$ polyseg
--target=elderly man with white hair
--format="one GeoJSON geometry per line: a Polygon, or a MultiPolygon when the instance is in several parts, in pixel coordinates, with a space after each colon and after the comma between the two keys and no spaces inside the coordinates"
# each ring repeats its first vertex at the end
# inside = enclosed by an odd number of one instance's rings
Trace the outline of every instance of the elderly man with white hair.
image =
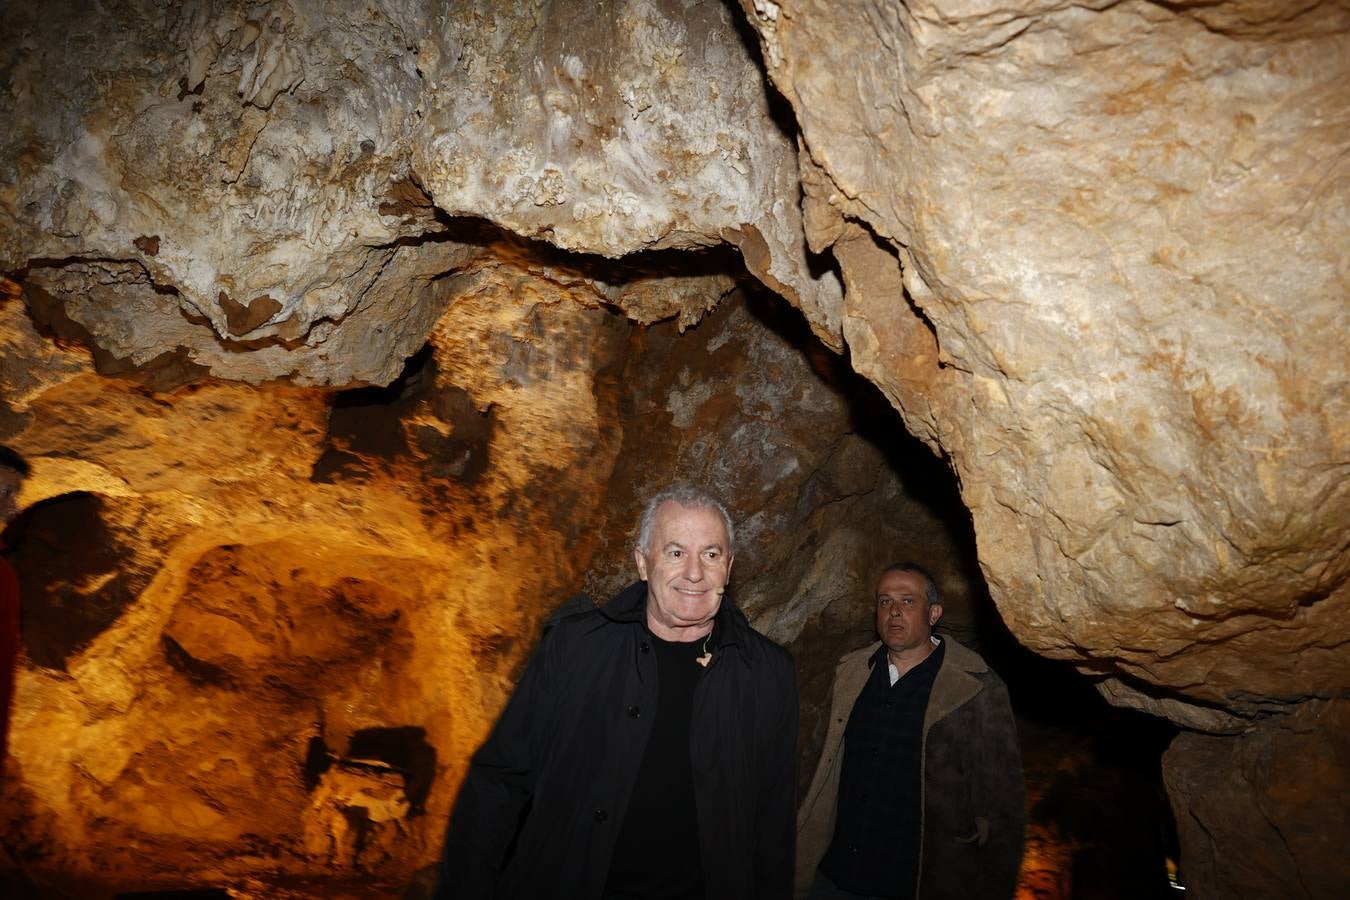
{"type": "Polygon", "coordinates": [[[472,761],[451,819],[436,897],[603,900],[750,900],[792,896],[798,702],[794,666],[789,653],[752,629],[725,593],[733,562],[733,524],[723,505],[705,491],[678,484],[651,497],[642,516],[634,559],[640,579],[602,606],[570,604],[551,624],[495,728],[472,761]]]}

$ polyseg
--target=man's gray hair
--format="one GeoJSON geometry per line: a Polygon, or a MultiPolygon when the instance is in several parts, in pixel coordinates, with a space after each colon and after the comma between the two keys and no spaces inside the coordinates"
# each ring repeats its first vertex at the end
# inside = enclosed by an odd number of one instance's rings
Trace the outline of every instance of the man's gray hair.
{"type": "Polygon", "coordinates": [[[941,595],[935,579],[930,572],[921,566],[911,562],[895,562],[888,566],[882,571],[881,576],[894,572],[904,572],[916,574],[921,578],[925,591],[926,607],[930,608],[935,605],[942,605],[941,595]]]}
{"type": "Polygon", "coordinates": [[[715,510],[722,519],[727,535],[727,546],[724,551],[729,557],[734,551],[734,525],[726,507],[713,495],[707,491],[687,483],[677,482],[656,493],[646,503],[639,522],[637,546],[644,553],[650,552],[649,546],[657,511],[661,505],[667,502],[673,502],[685,508],[701,508],[715,510]]]}

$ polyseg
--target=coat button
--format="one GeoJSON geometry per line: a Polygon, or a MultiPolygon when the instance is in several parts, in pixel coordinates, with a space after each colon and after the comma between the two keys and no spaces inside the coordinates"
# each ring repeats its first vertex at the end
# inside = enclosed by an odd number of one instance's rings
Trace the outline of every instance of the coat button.
{"type": "Polygon", "coordinates": [[[640,651],[643,653],[650,653],[650,644],[646,641],[642,641],[640,644],[640,651]]]}
{"type": "Polygon", "coordinates": [[[635,719],[640,717],[641,712],[639,707],[635,705],[631,705],[627,707],[627,713],[628,717],[635,719]]]}
{"type": "Polygon", "coordinates": [[[607,812],[601,808],[594,811],[593,816],[594,820],[598,823],[604,823],[607,819],[607,812]]]}

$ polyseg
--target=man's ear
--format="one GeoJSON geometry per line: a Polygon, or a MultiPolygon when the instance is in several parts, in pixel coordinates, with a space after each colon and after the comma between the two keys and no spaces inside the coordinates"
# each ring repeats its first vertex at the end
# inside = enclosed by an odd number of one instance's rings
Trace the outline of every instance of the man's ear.
{"type": "Polygon", "coordinates": [[[928,622],[931,627],[937,624],[943,613],[943,607],[940,603],[929,606],[928,613],[928,622]]]}
{"type": "Polygon", "coordinates": [[[648,580],[647,565],[645,556],[640,548],[635,547],[633,551],[635,563],[637,568],[640,579],[644,582],[648,580]]]}

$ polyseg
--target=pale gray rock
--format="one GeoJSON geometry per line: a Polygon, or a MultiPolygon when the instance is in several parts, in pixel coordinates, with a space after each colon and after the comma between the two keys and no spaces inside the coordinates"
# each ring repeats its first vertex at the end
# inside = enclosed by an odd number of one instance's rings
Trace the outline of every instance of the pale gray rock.
{"type": "MultiPolygon", "coordinates": [[[[764,78],[725,6],[717,3],[442,6],[413,0],[325,3],[309,0],[167,4],[125,0],[98,6],[74,2],[6,8],[3,117],[16,125],[0,138],[0,267],[50,291],[107,352],[133,366],[173,349],[219,376],[257,382],[286,375],[301,383],[389,382],[425,336],[448,296],[428,283],[473,255],[451,240],[444,214],[486,219],[568,249],[615,257],[641,250],[737,245],[754,274],[811,312],[821,338],[839,348],[839,281],[828,268],[813,273],[803,245],[793,143],[771,117],[764,78]]],[[[643,308],[689,316],[679,299],[643,308]]]]}
{"type": "Polygon", "coordinates": [[[596,3],[537,0],[503,3],[480,0],[448,8],[443,27],[418,45],[420,70],[429,84],[423,123],[414,146],[414,167],[437,205],[452,215],[483,216],[519,234],[537,237],[564,248],[615,257],[641,250],[702,248],[728,242],[740,248],[750,271],[807,312],[820,339],[839,350],[839,281],[827,268],[815,273],[803,246],[795,145],[775,122],[764,77],[727,4],[705,0],[606,0],[596,3]]]}
{"type": "Polygon", "coordinates": [[[422,87],[399,19],[412,4],[324,4],[309,2],[160,4],[131,0],[119,3],[16,4],[6,8],[6,79],[13,87],[2,110],[6,121],[20,124],[0,140],[5,179],[0,189],[0,267],[28,271],[34,283],[77,298],[69,310],[111,354],[134,363],[178,347],[219,375],[256,381],[298,372],[309,382],[388,381],[423,339],[428,323],[405,299],[415,288],[390,282],[397,272],[420,277],[424,266],[401,258],[431,222],[381,213],[394,183],[407,174],[408,141],[422,87]],[[387,292],[396,295],[378,328],[363,311],[387,292]]]}

